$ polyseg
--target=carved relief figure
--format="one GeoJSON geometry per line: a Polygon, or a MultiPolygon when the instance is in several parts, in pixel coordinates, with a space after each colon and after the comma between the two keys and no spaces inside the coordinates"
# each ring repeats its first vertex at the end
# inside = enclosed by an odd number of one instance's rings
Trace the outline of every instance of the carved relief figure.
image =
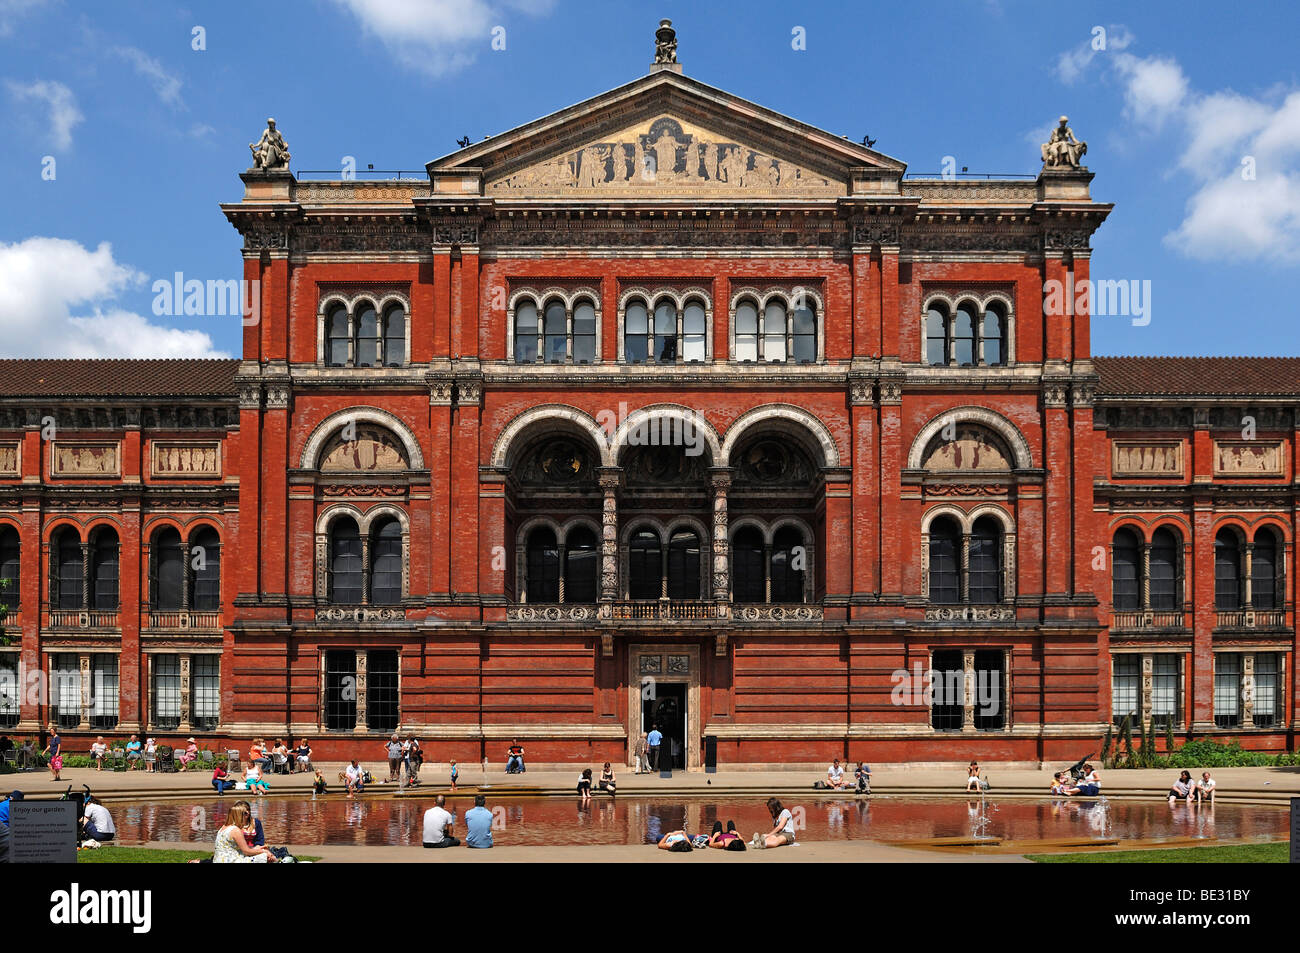
{"type": "Polygon", "coordinates": [[[116,474],[118,470],[117,445],[96,445],[92,446],[56,447],[53,460],[55,474],[116,474]]]}
{"type": "Polygon", "coordinates": [[[345,441],[340,435],[332,441],[322,456],[320,464],[320,471],[388,471],[405,469],[407,465],[404,451],[394,436],[387,431],[376,427],[358,427],[355,440],[345,441]]]}
{"type": "Polygon", "coordinates": [[[5,475],[17,475],[18,471],[18,446],[15,444],[5,444],[0,446],[0,474],[5,475]]]}
{"type": "Polygon", "coordinates": [[[219,476],[216,445],[211,443],[204,445],[199,444],[183,445],[153,445],[153,473],[158,476],[188,475],[203,476],[219,476]]]}
{"type": "Polygon", "coordinates": [[[1145,475],[1178,476],[1182,475],[1182,445],[1170,443],[1144,444],[1116,443],[1113,452],[1112,473],[1117,476],[1130,475],[1145,475]]]}
{"type": "Polygon", "coordinates": [[[1221,474],[1269,475],[1282,475],[1282,447],[1278,442],[1242,441],[1238,442],[1216,442],[1215,471],[1221,474]]]}
{"type": "Polygon", "coordinates": [[[955,439],[946,440],[940,437],[924,461],[925,468],[931,470],[978,470],[982,471],[1005,470],[1010,468],[1006,458],[1001,450],[982,430],[975,428],[963,428],[957,432],[955,439]]]}

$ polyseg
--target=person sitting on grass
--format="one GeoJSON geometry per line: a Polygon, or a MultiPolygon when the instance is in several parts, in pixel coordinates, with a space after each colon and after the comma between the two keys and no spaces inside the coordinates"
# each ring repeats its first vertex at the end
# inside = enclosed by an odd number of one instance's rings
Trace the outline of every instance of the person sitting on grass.
{"type": "Polygon", "coordinates": [[[693,848],[689,835],[683,830],[676,830],[665,833],[660,839],[657,844],[658,849],[676,852],[691,852],[693,848]]]}
{"type": "Polygon", "coordinates": [[[770,797],[766,803],[770,813],[774,820],[773,829],[765,835],[760,832],[754,834],[752,845],[755,849],[776,848],[782,846],[793,845],[795,841],[795,824],[792,812],[784,807],[778,799],[770,797]]]}
{"type": "Polygon", "coordinates": [[[250,846],[244,831],[250,822],[250,811],[237,802],[232,806],[227,818],[227,823],[218,830],[215,841],[214,863],[273,863],[277,860],[265,846],[250,846]]]}
{"type": "Polygon", "coordinates": [[[846,780],[844,774],[844,769],[840,762],[840,758],[836,757],[828,768],[826,782],[828,787],[832,789],[840,789],[846,786],[846,780]]]}
{"type": "Polygon", "coordinates": [[[245,780],[246,786],[248,790],[261,794],[269,792],[269,784],[262,775],[262,770],[260,766],[257,762],[251,762],[246,769],[245,780]]]}
{"type": "Polygon", "coordinates": [[[736,831],[734,821],[728,821],[725,831],[720,821],[715,821],[708,842],[709,848],[737,851],[745,851],[746,847],[744,840],[736,831]]]}
{"type": "Polygon", "coordinates": [[[102,771],[104,759],[108,750],[108,746],[104,741],[102,736],[97,736],[96,740],[91,746],[90,753],[95,762],[96,771],[102,771]]]}
{"type": "Polygon", "coordinates": [[[1201,779],[1196,782],[1195,789],[1195,797],[1197,802],[1208,801],[1213,802],[1216,783],[1207,770],[1202,773],[1201,779]]]}
{"type": "Polygon", "coordinates": [[[966,785],[966,791],[979,791],[981,786],[980,783],[980,767],[977,761],[972,761],[968,768],[968,777],[966,785]]]}
{"type": "Polygon", "coordinates": [[[1175,781],[1169,792],[1168,797],[1171,803],[1177,799],[1187,800],[1191,797],[1195,790],[1196,784],[1193,780],[1188,770],[1182,770],[1177,781],[1175,781]]]}
{"type": "Polygon", "coordinates": [[[254,815],[251,803],[241,798],[233,806],[242,808],[247,814],[248,820],[243,829],[247,842],[254,847],[263,847],[266,843],[263,826],[260,820],[254,815]]]}

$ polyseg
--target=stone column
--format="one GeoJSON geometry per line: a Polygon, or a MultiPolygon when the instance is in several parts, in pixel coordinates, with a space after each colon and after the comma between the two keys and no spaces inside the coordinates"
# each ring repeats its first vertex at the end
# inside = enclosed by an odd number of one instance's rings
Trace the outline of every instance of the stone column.
{"type": "Polygon", "coordinates": [[[79,659],[80,689],[80,715],[78,730],[85,731],[90,729],[90,710],[92,699],[92,677],[91,658],[89,654],[80,654],[79,659]]]}
{"type": "Polygon", "coordinates": [[[179,659],[180,701],[180,719],[178,731],[182,733],[188,733],[192,728],[191,666],[193,656],[189,654],[180,654],[179,659]]]}
{"type": "Polygon", "coordinates": [[[613,602],[618,600],[618,525],[617,496],[622,474],[620,468],[599,468],[598,481],[602,491],[601,570],[599,598],[601,602],[613,602]]]}
{"type": "Polygon", "coordinates": [[[732,478],[731,468],[710,468],[710,479],[713,491],[712,550],[712,597],[715,602],[725,602],[730,599],[728,494],[732,478]]]}
{"type": "Polygon", "coordinates": [[[1150,546],[1149,542],[1142,542],[1141,547],[1142,566],[1141,587],[1141,606],[1144,611],[1150,610],[1150,546]]]}
{"type": "Polygon", "coordinates": [[[1141,655],[1141,681],[1139,705],[1140,725],[1145,732],[1145,726],[1150,723],[1152,712],[1153,681],[1154,667],[1153,656],[1149,653],[1141,655]]]}
{"type": "Polygon", "coordinates": [[[963,705],[962,732],[975,732],[974,717],[975,713],[976,689],[975,657],[974,650],[964,650],[963,655],[963,705]]]}
{"type": "Polygon", "coordinates": [[[361,536],[362,577],[361,596],[361,604],[368,605],[370,601],[370,582],[369,541],[369,537],[367,533],[361,536]]]}
{"type": "Polygon", "coordinates": [[[1242,711],[1241,728],[1250,729],[1254,727],[1253,713],[1254,707],[1255,671],[1255,654],[1251,652],[1242,653],[1241,680],[1241,691],[1242,711]]]}
{"type": "Polygon", "coordinates": [[[1244,546],[1243,589],[1243,607],[1247,612],[1253,609],[1252,567],[1254,542],[1246,542],[1244,546]]]}
{"type": "Polygon", "coordinates": [[[364,732],[368,730],[367,723],[367,668],[368,654],[363,650],[358,650],[356,656],[356,716],[355,731],[364,732]]]}
{"type": "Polygon", "coordinates": [[[960,558],[960,599],[963,605],[969,605],[970,599],[969,573],[971,535],[963,532],[960,558]]]}

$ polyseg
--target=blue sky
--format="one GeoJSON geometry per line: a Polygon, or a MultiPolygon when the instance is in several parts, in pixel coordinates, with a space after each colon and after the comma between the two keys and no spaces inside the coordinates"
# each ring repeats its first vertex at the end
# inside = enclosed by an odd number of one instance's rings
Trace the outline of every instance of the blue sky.
{"type": "Polygon", "coordinates": [[[748,2],[739,16],[733,4],[464,0],[309,0],[172,5],[132,1],[0,0],[0,120],[7,135],[0,166],[9,190],[0,223],[0,355],[106,356],[238,354],[238,318],[156,317],[150,284],[178,271],[201,280],[239,276],[239,239],[216,205],[242,196],[239,178],[267,116],[276,116],[298,169],[337,170],[347,154],[362,168],[419,170],[466,134],[476,141],[626,82],[646,72],[658,19],[672,17],[686,74],[856,141],[867,133],[914,172],[938,172],[946,155],[974,173],[1036,173],[1039,143],[1061,112],[1087,144],[1095,198],[1118,206],[1094,239],[1093,278],[1151,281],[1151,323],[1141,327],[1120,316],[1093,320],[1095,354],[1300,354],[1292,303],[1300,251],[1300,84],[1292,45],[1300,32],[1300,4],[1045,4],[1009,0],[905,4],[748,2]],[[493,28],[505,27],[505,50],[492,50],[493,28]],[[804,27],[807,49],[792,49],[794,28],[804,27]],[[203,50],[195,50],[194,27],[202,27],[203,50]]]}

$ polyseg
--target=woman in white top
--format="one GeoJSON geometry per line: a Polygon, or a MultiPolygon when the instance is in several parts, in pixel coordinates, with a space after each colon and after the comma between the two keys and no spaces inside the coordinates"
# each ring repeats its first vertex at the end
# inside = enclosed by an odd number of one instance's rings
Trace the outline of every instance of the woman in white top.
{"type": "Polygon", "coordinates": [[[102,771],[104,758],[107,752],[107,745],[103,740],[103,736],[97,736],[96,741],[91,745],[90,752],[95,761],[96,771],[102,771]]]}
{"type": "Polygon", "coordinates": [[[231,807],[227,817],[227,823],[219,829],[216,836],[213,863],[273,863],[277,860],[266,847],[253,847],[248,844],[243,828],[249,823],[249,811],[238,803],[231,807]]]}
{"type": "Polygon", "coordinates": [[[760,832],[754,834],[752,845],[755,849],[773,848],[795,844],[795,825],[792,813],[789,809],[785,809],[779,800],[771,797],[766,803],[770,813],[774,820],[774,826],[771,832],[765,835],[760,832]]]}
{"type": "Polygon", "coordinates": [[[144,748],[145,758],[144,757],[146,773],[153,773],[156,768],[156,760],[157,746],[156,739],[150,737],[146,739],[144,748]]]}

